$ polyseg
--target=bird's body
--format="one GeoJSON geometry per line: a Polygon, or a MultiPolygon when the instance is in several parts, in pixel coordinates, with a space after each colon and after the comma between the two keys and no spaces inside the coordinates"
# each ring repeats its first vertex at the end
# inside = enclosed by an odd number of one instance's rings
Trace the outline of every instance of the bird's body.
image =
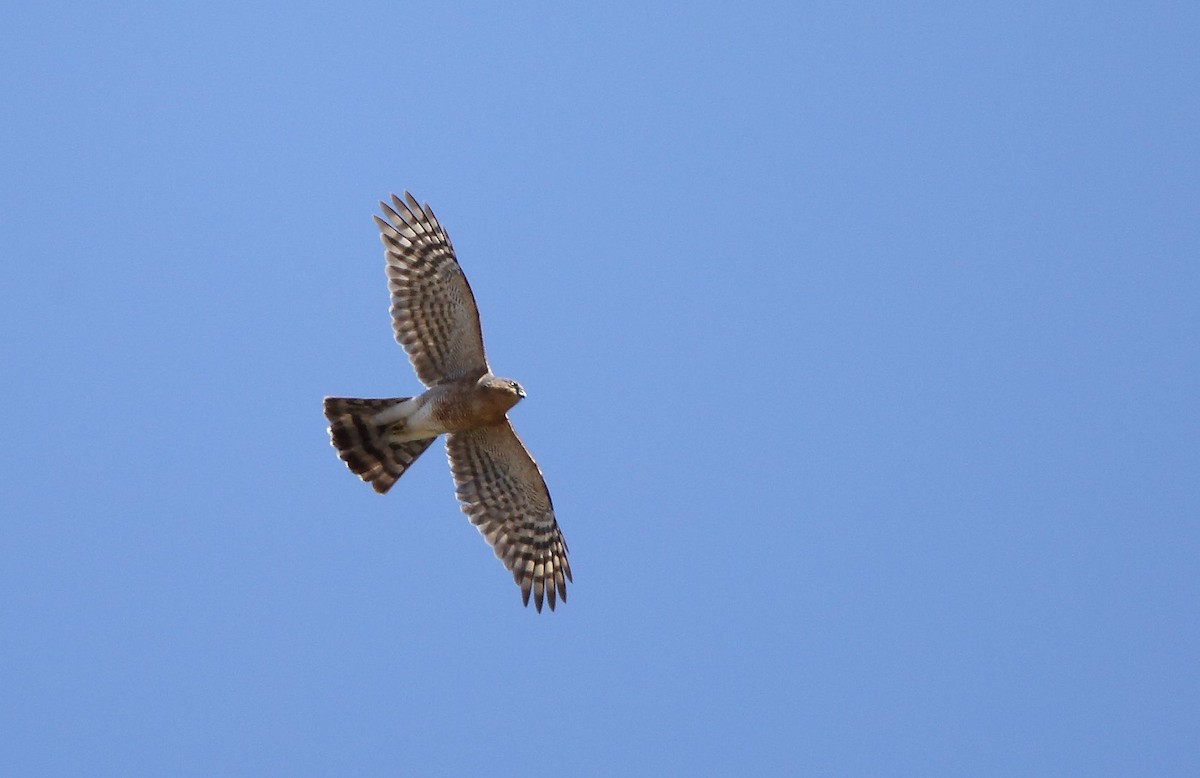
{"type": "Polygon", "coordinates": [[[386,251],[393,329],[426,389],[418,396],[384,399],[325,398],[324,407],[332,443],[347,466],[380,493],[385,493],[439,435],[446,435],[447,453],[463,509],[513,575],[527,604],[531,594],[540,612],[544,596],[553,611],[557,597],[566,600],[566,582],[572,579],[565,546],[542,475],[511,427],[506,413],[526,395],[518,383],[492,374],[485,358],[475,301],[446,235],[430,209],[406,193],[404,202],[397,197],[382,205],[386,219],[375,217],[386,251]]]}
{"type": "Polygon", "coordinates": [[[524,396],[523,391],[512,381],[487,374],[473,383],[453,382],[435,385],[416,397],[395,399],[391,405],[375,412],[370,419],[373,424],[388,427],[390,437],[399,442],[422,439],[504,422],[508,411],[524,396]]]}

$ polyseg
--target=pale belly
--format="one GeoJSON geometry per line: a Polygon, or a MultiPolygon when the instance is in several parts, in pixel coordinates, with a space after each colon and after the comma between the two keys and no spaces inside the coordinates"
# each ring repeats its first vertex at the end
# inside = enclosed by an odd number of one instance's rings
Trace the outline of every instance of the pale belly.
{"type": "Polygon", "coordinates": [[[442,386],[433,388],[416,397],[405,400],[376,414],[372,420],[378,425],[390,425],[389,436],[395,443],[429,438],[444,434],[498,423],[504,419],[506,408],[489,401],[490,397],[469,387],[442,386]]]}
{"type": "Polygon", "coordinates": [[[403,442],[431,438],[449,431],[438,422],[433,413],[433,403],[427,393],[420,396],[404,400],[378,413],[372,418],[373,422],[381,426],[390,426],[389,438],[395,442],[403,442]]]}

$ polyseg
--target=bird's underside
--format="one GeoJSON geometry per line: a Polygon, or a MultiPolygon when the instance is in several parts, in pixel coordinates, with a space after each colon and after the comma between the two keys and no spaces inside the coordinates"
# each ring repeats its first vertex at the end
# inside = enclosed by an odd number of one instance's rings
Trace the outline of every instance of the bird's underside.
{"type": "Polygon", "coordinates": [[[513,575],[526,605],[531,597],[539,612],[545,599],[553,611],[557,599],[566,600],[566,583],[571,580],[566,543],[558,527],[547,487],[538,467],[510,425],[505,413],[525,396],[517,382],[492,375],[486,361],[475,301],[447,236],[430,209],[405,192],[404,201],[393,195],[390,204],[382,202],[384,217],[375,217],[385,249],[394,333],[427,390],[416,397],[381,399],[324,398],[331,442],[348,468],[380,493],[386,493],[438,436],[445,435],[447,453],[462,509],[513,575]]]}

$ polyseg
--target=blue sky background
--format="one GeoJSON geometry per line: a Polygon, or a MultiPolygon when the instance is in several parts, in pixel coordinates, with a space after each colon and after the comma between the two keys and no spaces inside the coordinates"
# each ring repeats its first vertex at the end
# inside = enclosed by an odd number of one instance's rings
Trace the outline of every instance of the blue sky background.
{"type": "Polygon", "coordinates": [[[9,413],[0,469],[0,773],[7,775],[785,774],[864,775],[1196,775],[1200,757],[1200,9],[1189,3],[896,3],[385,4],[7,3],[0,40],[1,391],[9,413]],[[457,507],[443,454],[431,452],[384,498],[349,474],[326,442],[322,395],[410,395],[419,385],[390,332],[381,247],[370,217],[380,197],[407,188],[434,205],[477,292],[492,366],[527,387],[514,423],[546,472],[577,578],[559,612],[535,614],[457,507]]]}

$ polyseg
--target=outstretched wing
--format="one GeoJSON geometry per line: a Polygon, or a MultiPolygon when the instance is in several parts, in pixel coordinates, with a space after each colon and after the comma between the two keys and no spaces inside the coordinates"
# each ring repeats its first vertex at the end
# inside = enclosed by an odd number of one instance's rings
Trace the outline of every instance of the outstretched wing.
{"type": "Polygon", "coordinates": [[[482,375],[488,371],[476,304],[466,278],[457,262],[450,240],[427,204],[421,207],[410,193],[405,192],[404,201],[392,194],[391,203],[381,202],[384,218],[375,215],[385,249],[394,333],[397,341],[404,347],[419,378],[425,385],[432,386],[446,379],[482,375]]]}
{"type": "Polygon", "coordinates": [[[464,512],[492,546],[496,555],[512,573],[522,592],[523,601],[527,606],[532,592],[536,609],[541,612],[544,595],[553,611],[557,596],[566,601],[566,582],[572,580],[567,557],[567,546],[556,522],[549,493],[540,471],[509,423],[500,424],[447,435],[447,451],[456,486],[456,494],[464,512]]]}

